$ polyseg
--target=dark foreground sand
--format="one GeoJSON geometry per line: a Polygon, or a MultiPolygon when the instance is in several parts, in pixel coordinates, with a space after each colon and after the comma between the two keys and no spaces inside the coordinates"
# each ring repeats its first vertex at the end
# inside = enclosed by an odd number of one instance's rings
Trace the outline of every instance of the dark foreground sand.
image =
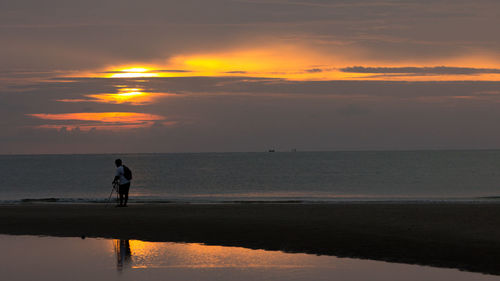
{"type": "Polygon", "coordinates": [[[409,204],[355,203],[340,204],[222,204],[210,205],[168,204],[134,205],[127,208],[104,207],[104,204],[82,205],[48,204],[25,204],[0,206],[0,233],[7,234],[102,237],[154,241],[194,242],[296,252],[353,257],[447,267],[500,275],[500,204],[472,204],[458,203],[436,204],[427,203],[409,204]]]}

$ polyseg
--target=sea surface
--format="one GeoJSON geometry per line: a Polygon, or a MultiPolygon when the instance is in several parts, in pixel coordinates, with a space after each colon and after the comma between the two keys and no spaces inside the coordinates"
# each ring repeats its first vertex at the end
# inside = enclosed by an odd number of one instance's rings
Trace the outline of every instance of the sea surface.
{"type": "Polygon", "coordinates": [[[112,182],[115,171],[114,160],[120,157],[133,172],[133,179],[130,194],[132,202],[187,202],[200,203],[269,201],[292,202],[394,201],[419,201],[423,200],[452,201],[486,201],[497,200],[500,195],[500,150],[478,150],[474,151],[412,151],[312,152],[214,153],[141,154],[54,155],[0,155],[0,203],[12,203],[37,201],[56,202],[107,202],[110,195],[113,200],[117,194],[112,193],[112,182]]]}
{"type": "Polygon", "coordinates": [[[432,281],[445,280],[464,281],[468,280],[483,281],[500,280],[498,276],[459,271],[459,270],[346,258],[274,251],[256,250],[237,247],[217,246],[194,243],[150,242],[136,240],[63,238],[53,237],[19,236],[0,235],[0,276],[6,280],[13,281],[38,280],[70,280],[74,281],[103,280],[149,280],[153,281],[160,280],[272,280],[276,281],[287,280],[337,280],[341,281],[364,280],[432,281]]]}

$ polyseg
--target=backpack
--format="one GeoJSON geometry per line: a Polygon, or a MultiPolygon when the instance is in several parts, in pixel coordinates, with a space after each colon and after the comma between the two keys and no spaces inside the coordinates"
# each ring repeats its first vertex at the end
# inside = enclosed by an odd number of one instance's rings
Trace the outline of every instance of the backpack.
{"type": "Polygon", "coordinates": [[[123,165],[124,172],[124,176],[127,180],[131,181],[129,180],[132,180],[132,172],[127,166],[123,165]]]}

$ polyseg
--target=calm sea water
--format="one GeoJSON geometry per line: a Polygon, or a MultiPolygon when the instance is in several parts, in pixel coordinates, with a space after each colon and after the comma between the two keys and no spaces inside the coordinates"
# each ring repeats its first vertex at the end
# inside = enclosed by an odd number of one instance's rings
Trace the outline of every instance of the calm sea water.
{"type": "Polygon", "coordinates": [[[60,202],[89,201],[105,202],[111,191],[111,182],[115,173],[114,158],[120,158],[132,169],[134,178],[131,189],[132,200],[137,202],[154,201],[218,202],[223,201],[326,201],[361,200],[493,200],[500,195],[500,151],[404,151],[382,152],[295,152],[257,153],[203,153],[169,154],[73,155],[0,155],[0,201],[5,202],[14,202],[25,199],[35,199],[54,198],[60,202]]]}

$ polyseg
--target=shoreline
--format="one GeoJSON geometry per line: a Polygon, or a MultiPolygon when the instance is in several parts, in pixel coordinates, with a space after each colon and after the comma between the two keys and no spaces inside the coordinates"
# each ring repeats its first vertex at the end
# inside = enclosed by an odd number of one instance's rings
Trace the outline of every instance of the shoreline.
{"type": "Polygon", "coordinates": [[[72,237],[96,237],[122,239],[133,239],[156,242],[191,242],[211,245],[238,246],[248,248],[378,260],[384,261],[444,267],[490,274],[500,275],[500,223],[500,203],[461,203],[457,202],[425,203],[342,202],[338,204],[265,203],[181,204],[176,203],[160,204],[133,204],[127,208],[116,208],[111,204],[107,207],[103,204],[64,204],[47,202],[0,205],[0,233],[15,235],[38,235],[72,237]]]}
{"type": "MultiPolygon", "coordinates": [[[[154,198],[156,199],[134,197],[128,201],[133,204],[362,204],[366,203],[371,204],[455,204],[500,204],[500,196],[481,196],[477,197],[344,197],[340,197],[324,199],[312,198],[277,198],[273,199],[267,198],[256,198],[228,199],[223,197],[205,198],[181,198],[177,197],[171,198],[154,198]]],[[[96,204],[108,204],[108,198],[89,198],[43,197],[41,198],[29,198],[0,200],[0,206],[9,205],[42,204],[85,204],[89,205],[96,204]]],[[[116,198],[112,199],[109,204],[116,203],[116,198]]]]}

